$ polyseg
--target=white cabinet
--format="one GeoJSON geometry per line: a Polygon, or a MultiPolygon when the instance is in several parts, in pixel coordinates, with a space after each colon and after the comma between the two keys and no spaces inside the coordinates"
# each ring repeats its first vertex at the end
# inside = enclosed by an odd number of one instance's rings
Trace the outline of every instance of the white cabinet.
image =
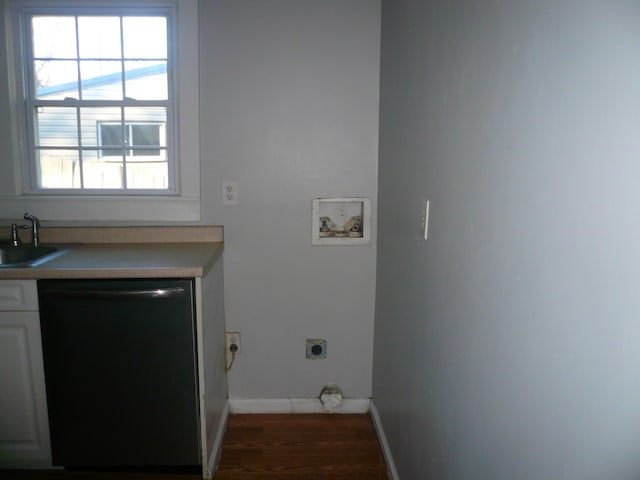
{"type": "Polygon", "coordinates": [[[0,468],[42,468],[51,466],[51,458],[40,328],[36,281],[0,280],[0,468]]]}

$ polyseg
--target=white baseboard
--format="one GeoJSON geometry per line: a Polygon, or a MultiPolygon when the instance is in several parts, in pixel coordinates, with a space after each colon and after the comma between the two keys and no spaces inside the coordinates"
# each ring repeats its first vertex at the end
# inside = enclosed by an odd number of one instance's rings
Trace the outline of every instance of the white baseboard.
{"type": "Polygon", "coordinates": [[[369,399],[343,399],[342,403],[337,407],[329,412],[324,407],[321,401],[317,398],[294,398],[272,399],[261,399],[229,398],[230,410],[231,414],[252,414],[267,413],[272,414],[276,413],[285,414],[317,413],[331,413],[342,414],[365,413],[369,412],[369,399]]]}
{"type": "Polygon", "coordinates": [[[384,431],[379,414],[376,408],[373,399],[370,403],[370,414],[379,440],[387,466],[388,472],[390,476],[391,480],[399,480],[399,477],[384,431]]]}
{"type": "Polygon", "coordinates": [[[207,466],[208,470],[208,478],[212,478],[217,468],[220,459],[223,441],[230,412],[230,407],[229,400],[227,400],[223,409],[218,427],[207,466]]]}

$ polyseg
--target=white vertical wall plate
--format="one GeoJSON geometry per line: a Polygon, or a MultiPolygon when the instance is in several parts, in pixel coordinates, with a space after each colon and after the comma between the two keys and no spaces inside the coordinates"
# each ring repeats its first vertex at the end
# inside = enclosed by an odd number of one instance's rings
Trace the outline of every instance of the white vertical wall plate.
{"type": "Polygon", "coordinates": [[[223,206],[234,206],[239,204],[238,199],[238,181],[223,181],[223,206]]]}
{"type": "Polygon", "coordinates": [[[371,240],[371,199],[362,197],[338,197],[334,198],[318,198],[313,200],[312,209],[312,245],[369,245],[371,240]]]}
{"type": "Polygon", "coordinates": [[[427,199],[422,210],[421,225],[421,229],[423,234],[424,240],[428,240],[429,218],[430,205],[430,201],[427,199]]]}

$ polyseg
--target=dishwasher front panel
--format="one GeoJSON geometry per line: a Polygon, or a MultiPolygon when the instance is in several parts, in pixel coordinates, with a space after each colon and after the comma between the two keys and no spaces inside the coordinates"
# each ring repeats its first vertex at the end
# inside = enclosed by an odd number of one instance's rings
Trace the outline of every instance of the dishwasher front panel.
{"type": "Polygon", "coordinates": [[[70,467],[193,466],[201,464],[193,279],[133,279],[129,280],[42,280],[38,282],[47,397],[54,464],[70,467]]]}

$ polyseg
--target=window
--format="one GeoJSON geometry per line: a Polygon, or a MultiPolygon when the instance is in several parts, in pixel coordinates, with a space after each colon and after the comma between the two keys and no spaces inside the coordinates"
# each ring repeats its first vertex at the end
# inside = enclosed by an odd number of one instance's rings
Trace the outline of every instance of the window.
{"type": "Polygon", "coordinates": [[[113,123],[103,123],[98,123],[98,134],[101,147],[100,154],[103,157],[115,157],[119,159],[122,155],[122,145],[126,145],[125,155],[130,159],[128,161],[141,160],[135,157],[154,157],[162,159],[164,151],[161,147],[160,138],[164,135],[163,128],[163,124],[125,124],[123,129],[123,124],[113,123]]]}
{"type": "Polygon", "coordinates": [[[173,94],[172,67],[172,8],[128,9],[124,7],[81,9],[80,8],[26,8],[23,12],[23,47],[25,67],[25,111],[29,164],[29,188],[32,193],[99,194],[172,194],[177,192],[173,94]]]}

